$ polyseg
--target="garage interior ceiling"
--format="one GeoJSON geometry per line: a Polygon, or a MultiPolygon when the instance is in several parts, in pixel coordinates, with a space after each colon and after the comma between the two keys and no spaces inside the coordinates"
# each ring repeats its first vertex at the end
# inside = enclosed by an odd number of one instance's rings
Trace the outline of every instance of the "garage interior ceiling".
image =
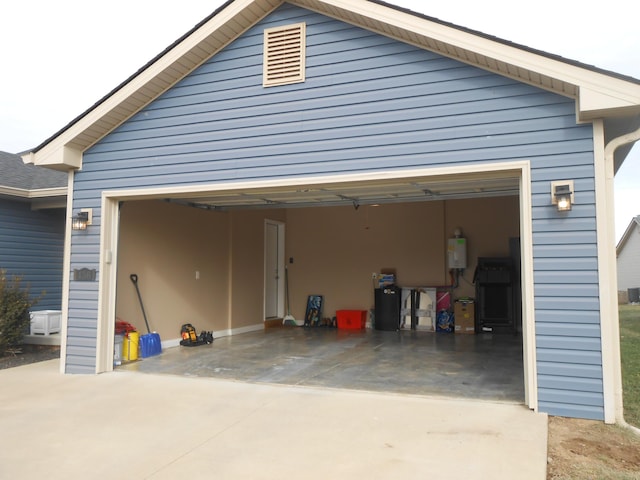
{"type": "Polygon", "coordinates": [[[519,195],[519,179],[510,174],[487,178],[480,175],[441,177],[436,179],[422,178],[410,178],[325,184],[315,184],[262,188],[246,190],[226,190],[185,195],[165,196],[165,201],[211,210],[253,209],[262,208],[293,208],[352,205],[356,208],[362,205],[372,205],[390,203],[430,201],[519,195]]]}

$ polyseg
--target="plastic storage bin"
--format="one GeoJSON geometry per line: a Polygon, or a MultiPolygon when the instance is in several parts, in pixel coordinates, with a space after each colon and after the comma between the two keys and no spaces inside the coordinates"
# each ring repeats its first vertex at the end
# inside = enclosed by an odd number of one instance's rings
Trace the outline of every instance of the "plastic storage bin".
{"type": "Polygon", "coordinates": [[[34,311],[30,313],[30,334],[33,335],[39,334],[48,335],[52,333],[59,333],[61,329],[61,311],[55,310],[43,310],[39,311],[34,311]]]}
{"type": "Polygon", "coordinates": [[[336,310],[337,328],[342,329],[356,329],[354,330],[364,329],[366,325],[367,314],[367,310],[336,310]]]}

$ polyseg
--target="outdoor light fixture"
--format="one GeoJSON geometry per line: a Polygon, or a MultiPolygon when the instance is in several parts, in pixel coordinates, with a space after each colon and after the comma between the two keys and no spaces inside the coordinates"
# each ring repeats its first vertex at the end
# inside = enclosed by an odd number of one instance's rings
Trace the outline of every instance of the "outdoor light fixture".
{"type": "Polygon", "coordinates": [[[75,215],[72,219],[72,230],[86,230],[87,226],[92,224],[92,209],[83,209],[75,215]]]}
{"type": "Polygon", "coordinates": [[[572,209],[574,189],[572,179],[567,181],[562,181],[552,182],[551,186],[552,204],[554,204],[559,212],[565,211],[569,211],[572,209]]]}

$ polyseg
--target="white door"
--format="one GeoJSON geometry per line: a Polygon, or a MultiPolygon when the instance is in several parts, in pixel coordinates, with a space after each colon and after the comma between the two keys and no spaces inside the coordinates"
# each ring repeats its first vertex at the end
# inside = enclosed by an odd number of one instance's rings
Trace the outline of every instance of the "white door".
{"type": "Polygon", "coordinates": [[[284,225],[278,222],[267,220],[265,222],[265,319],[283,318],[284,312],[284,225]]]}

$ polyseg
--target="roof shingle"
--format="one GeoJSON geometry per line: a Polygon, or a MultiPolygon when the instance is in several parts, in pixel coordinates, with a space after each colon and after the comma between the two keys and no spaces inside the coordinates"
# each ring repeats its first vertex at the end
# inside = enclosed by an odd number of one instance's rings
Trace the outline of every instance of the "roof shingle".
{"type": "Polygon", "coordinates": [[[47,168],[39,167],[32,164],[25,164],[20,156],[6,152],[0,151],[0,187],[7,187],[25,190],[34,190],[52,188],[59,188],[67,186],[67,174],[63,172],[51,170],[47,168]]]}

